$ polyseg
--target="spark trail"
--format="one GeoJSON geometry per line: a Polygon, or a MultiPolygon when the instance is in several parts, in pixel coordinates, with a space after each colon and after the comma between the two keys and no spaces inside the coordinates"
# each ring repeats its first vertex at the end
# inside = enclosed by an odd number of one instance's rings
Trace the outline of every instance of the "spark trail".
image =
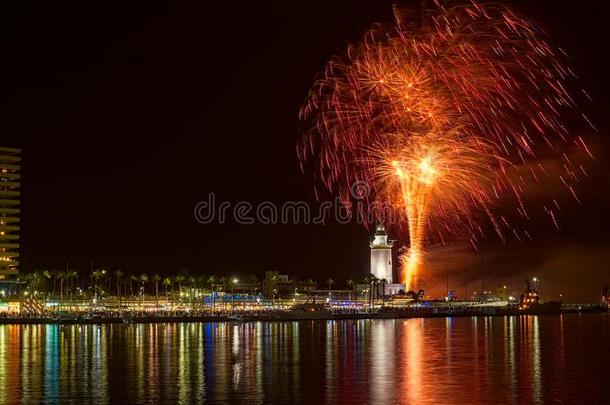
{"type": "MultiPolygon", "coordinates": [[[[361,42],[351,45],[345,54],[333,57],[313,86],[300,114],[310,126],[297,147],[303,170],[311,170],[316,182],[350,202],[350,185],[365,180],[372,188],[369,200],[389,204],[406,218],[406,229],[401,233],[410,246],[401,259],[401,281],[414,290],[415,277],[423,263],[426,241],[436,235],[444,240],[459,233],[474,233],[479,227],[476,211],[490,219],[502,239],[506,230],[520,236],[504,219],[497,220],[494,213],[499,199],[514,198],[521,216],[528,216],[523,197],[522,179],[509,175],[515,166],[531,167],[533,178],[545,177],[545,168],[535,162],[540,152],[559,153],[572,138],[563,121],[566,111],[574,110],[575,102],[566,89],[574,74],[564,64],[565,54],[547,43],[543,34],[523,17],[503,5],[468,2],[449,7],[444,2],[435,2],[424,14],[407,7],[396,7],[394,24],[377,24],[365,34],[361,42]]],[[[574,145],[588,150],[580,138],[574,145]]]]}

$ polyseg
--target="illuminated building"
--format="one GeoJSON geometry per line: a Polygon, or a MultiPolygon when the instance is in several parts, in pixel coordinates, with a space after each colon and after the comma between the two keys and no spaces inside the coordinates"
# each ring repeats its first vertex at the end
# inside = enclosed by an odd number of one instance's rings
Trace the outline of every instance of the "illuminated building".
{"type": "Polygon", "coordinates": [[[21,150],[16,148],[0,147],[0,280],[4,280],[18,273],[19,246],[20,200],[20,172],[21,150]]]}
{"type": "Polygon", "coordinates": [[[263,281],[263,294],[267,297],[285,297],[297,293],[309,293],[317,289],[317,284],[311,279],[299,281],[286,275],[281,274],[277,271],[265,271],[265,278],[263,281]]]}
{"type": "Polygon", "coordinates": [[[389,284],[393,283],[392,264],[392,250],[393,242],[388,240],[388,236],[383,224],[378,224],[376,228],[376,232],[373,240],[370,246],[371,250],[371,266],[370,273],[379,279],[385,279],[389,284]]]}
{"type": "Polygon", "coordinates": [[[379,280],[385,280],[385,295],[392,295],[397,293],[401,290],[405,290],[405,284],[393,284],[393,276],[392,253],[393,242],[388,240],[388,235],[383,224],[377,224],[374,238],[370,245],[371,253],[371,262],[370,273],[379,280]]]}

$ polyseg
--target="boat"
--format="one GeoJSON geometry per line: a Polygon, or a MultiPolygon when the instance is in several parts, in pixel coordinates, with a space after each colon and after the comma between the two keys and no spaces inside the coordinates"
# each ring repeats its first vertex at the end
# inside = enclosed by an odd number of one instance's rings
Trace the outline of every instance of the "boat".
{"type": "Polygon", "coordinates": [[[606,284],[603,289],[602,292],[601,304],[602,308],[606,310],[606,311],[610,311],[610,299],[609,286],[610,285],[606,284]]]}
{"type": "Polygon", "coordinates": [[[286,311],[282,311],[277,313],[278,319],[283,320],[314,320],[319,319],[324,320],[333,318],[333,314],[325,305],[321,304],[316,304],[314,303],[310,304],[306,303],[297,305],[290,310],[286,311]]]}
{"type": "Polygon", "coordinates": [[[526,279],[526,290],[520,297],[519,305],[517,306],[518,314],[532,315],[553,314],[561,314],[561,307],[562,303],[557,301],[549,301],[541,302],[540,297],[536,289],[532,287],[530,282],[526,279]]]}

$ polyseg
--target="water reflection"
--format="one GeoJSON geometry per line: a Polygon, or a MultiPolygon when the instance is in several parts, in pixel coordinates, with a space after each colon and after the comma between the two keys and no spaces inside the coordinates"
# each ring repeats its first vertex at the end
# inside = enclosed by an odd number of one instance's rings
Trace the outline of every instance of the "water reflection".
{"type": "Polygon", "coordinates": [[[407,373],[403,377],[406,384],[399,395],[403,395],[409,403],[421,403],[424,399],[422,396],[422,390],[428,382],[425,375],[426,369],[424,361],[422,357],[422,352],[426,344],[426,337],[423,319],[410,319],[403,322],[403,328],[404,334],[401,340],[403,343],[403,349],[401,353],[402,362],[407,373]]]}
{"type": "Polygon", "coordinates": [[[394,397],[395,366],[396,354],[389,350],[385,350],[389,347],[395,347],[395,335],[396,321],[392,320],[390,321],[378,321],[372,323],[371,332],[371,382],[372,386],[371,390],[372,400],[381,403],[390,403],[394,397]]]}
{"type": "Polygon", "coordinates": [[[214,323],[64,326],[52,325],[0,325],[0,403],[80,403],[202,402],[213,399],[222,402],[304,402],[431,403],[537,403],[586,399],[606,400],[609,394],[605,370],[610,361],[610,321],[608,315],[572,316],[386,320],[322,321],[271,323],[214,323]]]}

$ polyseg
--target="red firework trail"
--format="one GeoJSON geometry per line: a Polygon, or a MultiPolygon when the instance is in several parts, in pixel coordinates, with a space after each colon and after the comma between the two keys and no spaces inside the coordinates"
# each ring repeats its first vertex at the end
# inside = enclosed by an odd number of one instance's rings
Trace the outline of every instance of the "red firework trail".
{"type": "MultiPolygon", "coordinates": [[[[520,238],[518,233],[504,218],[496,220],[494,213],[500,199],[514,198],[520,216],[529,218],[523,199],[523,176],[510,176],[516,166],[528,167],[533,178],[544,177],[545,169],[536,160],[538,154],[550,151],[557,153],[573,140],[563,121],[564,112],[575,109],[575,102],[566,89],[574,74],[563,64],[564,52],[549,45],[541,31],[521,16],[504,6],[470,3],[449,7],[439,1],[422,13],[407,7],[395,7],[395,24],[378,24],[366,33],[362,41],[349,47],[345,55],[332,57],[321,76],[315,82],[301,111],[301,118],[311,125],[298,146],[302,167],[311,169],[316,180],[345,201],[351,201],[350,184],[366,181],[372,189],[369,201],[390,205],[404,216],[408,225],[402,235],[408,235],[409,249],[403,258],[402,280],[411,290],[424,254],[424,245],[429,235],[440,235],[444,241],[449,234],[469,233],[474,244],[476,230],[480,228],[474,212],[483,212],[503,239],[505,230],[520,238]]],[[[577,171],[568,160],[565,169],[572,181],[577,171]]],[[[575,138],[575,144],[590,154],[582,138],[575,138]]],[[[564,183],[573,194],[572,185],[564,183]]],[[[556,223],[553,211],[547,210],[556,223]]]]}

